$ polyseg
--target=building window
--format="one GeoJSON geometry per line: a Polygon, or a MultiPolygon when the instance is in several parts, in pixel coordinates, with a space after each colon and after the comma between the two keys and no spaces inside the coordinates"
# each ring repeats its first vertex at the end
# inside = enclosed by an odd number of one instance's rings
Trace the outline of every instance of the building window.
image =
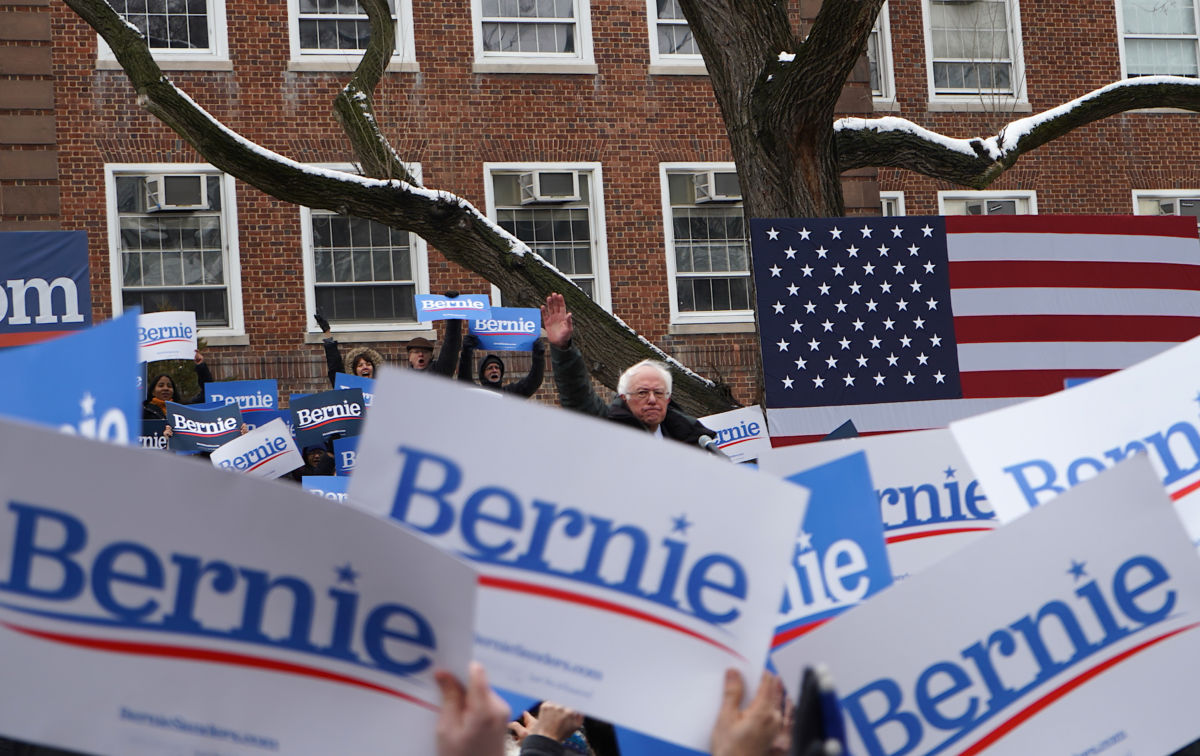
{"type": "Polygon", "coordinates": [[[1031,191],[1004,192],[1000,191],[978,191],[974,192],[939,192],[938,197],[940,215],[1013,215],[1036,214],[1036,194],[1031,191]]]}
{"type": "MultiPolygon", "coordinates": [[[[293,62],[305,61],[310,63],[325,62],[327,67],[351,65],[356,64],[370,40],[370,24],[367,15],[357,0],[288,0],[293,62]]],[[[393,62],[411,62],[415,60],[412,30],[411,0],[390,0],[389,4],[395,24],[396,47],[393,62]]]]}
{"type": "Polygon", "coordinates": [[[504,64],[534,63],[567,66],[582,64],[593,65],[591,40],[589,0],[473,0],[472,7],[475,20],[477,66],[480,61],[504,64]]]}
{"type": "Polygon", "coordinates": [[[893,100],[895,96],[888,12],[888,6],[885,2],[880,11],[868,40],[867,55],[870,68],[870,84],[874,100],[893,100]]]}
{"type": "Polygon", "coordinates": [[[1167,192],[1134,192],[1134,213],[1141,215],[1177,215],[1194,217],[1200,226],[1200,190],[1181,192],[1177,191],[1167,192]]]}
{"type": "Polygon", "coordinates": [[[660,168],[663,191],[664,225],[673,322],[747,322],[752,320],[748,247],[743,206],[736,170],[732,163],[690,165],[662,164],[660,168]]]}
{"type": "Polygon", "coordinates": [[[241,334],[240,281],[236,248],[236,218],[232,178],[205,165],[171,165],[151,166],[106,166],[114,298],[121,311],[137,305],[145,312],[182,310],[195,312],[197,325],[212,335],[241,334]]]}
{"type": "Polygon", "coordinates": [[[1020,95],[1019,36],[1016,0],[927,0],[928,48],[931,52],[930,73],[933,94],[940,96],[1020,95]]]}
{"type": "MultiPolygon", "coordinates": [[[[428,293],[427,262],[424,242],[416,235],[390,228],[379,222],[319,209],[301,208],[301,216],[307,303],[310,311],[321,310],[334,331],[372,330],[379,331],[420,329],[426,326],[417,322],[414,295],[428,293]]],[[[350,164],[323,164],[317,167],[354,172],[350,164]]],[[[407,165],[408,170],[419,180],[420,165],[407,165]]]]}
{"type": "Polygon", "coordinates": [[[880,199],[881,215],[886,217],[889,216],[903,216],[906,214],[905,210],[904,197],[903,192],[897,191],[880,191],[880,199]]]}
{"type": "Polygon", "coordinates": [[[598,164],[485,165],[490,193],[488,202],[493,220],[502,228],[524,242],[535,252],[555,267],[604,308],[610,307],[602,209],[600,168],[598,164]]]}
{"type": "MultiPolygon", "coordinates": [[[[142,32],[156,59],[160,61],[184,60],[195,61],[228,59],[224,0],[109,0],[110,4],[126,21],[142,32]]],[[[112,50],[101,39],[98,48],[98,57],[105,60],[115,60],[112,50]]]]}
{"type": "Polygon", "coordinates": [[[648,15],[651,21],[651,40],[652,62],[671,62],[702,63],[701,54],[678,0],[647,0],[648,15]]]}
{"type": "Polygon", "coordinates": [[[1198,76],[1200,9],[1195,0],[1120,0],[1123,53],[1126,76],[1131,77],[1151,75],[1174,75],[1192,77],[1198,76]]]}

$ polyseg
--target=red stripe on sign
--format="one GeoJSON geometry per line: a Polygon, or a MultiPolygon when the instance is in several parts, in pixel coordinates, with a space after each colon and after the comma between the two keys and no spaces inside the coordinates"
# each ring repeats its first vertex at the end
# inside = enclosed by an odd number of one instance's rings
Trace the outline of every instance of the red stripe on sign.
{"type": "Polygon", "coordinates": [[[1103,234],[1137,236],[1164,236],[1197,239],[1197,227],[1194,219],[1183,216],[1150,216],[1128,215],[1124,216],[1052,215],[997,215],[993,216],[946,216],[945,225],[948,233],[1029,233],[1062,234],[1103,234]]]}
{"type": "Polygon", "coordinates": [[[949,274],[951,289],[1032,287],[1043,288],[1161,289],[1190,290],[1200,289],[1200,266],[1174,263],[1036,261],[1012,260],[1008,261],[969,261],[951,262],[949,274]]]}
{"type": "Polygon", "coordinates": [[[624,615],[645,622],[663,627],[692,637],[714,646],[744,661],[744,657],[736,651],[695,631],[648,613],[598,598],[582,594],[532,583],[487,576],[479,576],[479,585],[497,589],[524,593],[587,606],[609,612],[624,615]]]}
{"type": "Polygon", "coordinates": [[[68,335],[77,331],[28,331],[26,332],[20,332],[0,334],[0,347],[17,346],[42,342],[57,337],[68,335]]]}
{"type": "Polygon", "coordinates": [[[1032,703],[1001,724],[972,746],[962,752],[959,756],[974,756],[985,750],[1039,712],[1090,680],[1140,652],[1180,633],[1196,628],[1200,623],[1195,623],[1151,639],[1129,649],[1066,682],[1032,703]]]}
{"type": "Polygon", "coordinates": [[[1114,370],[1044,370],[964,372],[960,376],[963,397],[975,399],[987,398],[1030,397],[1041,396],[1063,390],[1066,386],[1065,380],[1069,378],[1095,378],[1110,374],[1114,370]]]}
{"type": "Polygon", "coordinates": [[[828,617],[791,628],[774,636],[771,645],[772,649],[777,648],[796,638],[806,634],[834,618],[832,617],[828,617]]]}
{"type": "Polygon", "coordinates": [[[310,666],[210,649],[81,637],[39,630],[0,622],[5,627],[13,631],[57,643],[99,651],[223,664],[255,668],[325,680],[367,689],[392,696],[433,711],[440,711],[439,707],[408,694],[370,682],[310,666]]]}
{"type": "Polygon", "coordinates": [[[986,532],[995,529],[991,527],[959,527],[957,528],[949,528],[913,533],[895,535],[886,537],[886,543],[891,544],[930,537],[975,532],[986,532]]]}
{"type": "Polygon", "coordinates": [[[1006,342],[1180,342],[1189,340],[1200,333],[1200,317],[1174,316],[1094,315],[989,315],[955,317],[954,321],[956,341],[960,344],[1006,342]]]}

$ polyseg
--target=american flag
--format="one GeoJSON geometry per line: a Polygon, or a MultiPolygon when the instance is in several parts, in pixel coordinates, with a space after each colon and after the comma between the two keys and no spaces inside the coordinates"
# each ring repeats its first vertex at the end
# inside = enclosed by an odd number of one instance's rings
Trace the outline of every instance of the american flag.
{"type": "Polygon", "coordinates": [[[950,421],[1063,389],[1070,380],[1096,377],[1133,364],[1200,333],[1200,243],[1194,218],[1171,216],[910,216],[874,218],[759,219],[751,222],[757,313],[761,343],[767,418],[774,446],[817,440],[849,419],[865,433],[944,427],[950,421]]]}

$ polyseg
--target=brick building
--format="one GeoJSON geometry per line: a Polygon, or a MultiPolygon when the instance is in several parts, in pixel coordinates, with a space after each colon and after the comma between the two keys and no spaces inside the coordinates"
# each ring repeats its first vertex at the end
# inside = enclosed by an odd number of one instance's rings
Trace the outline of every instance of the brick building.
{"type": "MultiPolygon", "coordinates": [[[[730,384],[741,402],[757,402],[757,351],[749,302],[743,225],[727,140],[701,61],[674,0],[396,0],[397,51],[374,100],[385,133],[427,185],[463,195],[544,254],[613,312],[687,365],[730,384]]],[[[92,31],[58,0],[9,0],[0,20],[0,228],[88,230],[95,316],[102,319],[136,302],[150,309],[195,309],[220,378],[280,378],[282,393],[320,387],[324,373],[312,310],[322,306],[343,344],[366,343],[399,360],[408,338],[437,335],[412,319],[412,293],[489,290],[486,282],[449,262],[419,239],[362,222],[280,203],[208,166],[186,143],[140,109],[122,71],[92,31]]],[[[898,115],[951,136],[986,135],[1023,114],[1039,112],[1130,74],[1165,73],[1197,76],[1199,10],[1189,1],[888,0],[860,72],[840,104],[846,114],[898,115]]],[[[353,158],[329,107],[363,43],[366,21],[348,0],[119,0],[118,8],[150,35],[161,65],[179,86],[224,123],[270,150],[315,165],[350,168],[353,158]]],[[[984,193],[896,170],[859,171],[844,178],[849,213],[1102,213],[1159,212],[1198,214],[1200,147],[1194,113],[1139,110],[1082,129],[1026,157],[984,193]]],[[[811,18],[819,2],[806,0],[792,9],[811,18]]]]}

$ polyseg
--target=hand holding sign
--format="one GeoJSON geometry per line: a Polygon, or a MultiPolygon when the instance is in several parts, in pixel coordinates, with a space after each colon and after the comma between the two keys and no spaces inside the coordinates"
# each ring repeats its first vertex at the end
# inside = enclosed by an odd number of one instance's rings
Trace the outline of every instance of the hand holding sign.
{"type": "Polygon", "coordinates": [[[435,679],[442,694],[442,705],[437,724],[437,756],[503,756],[506,727],[510,712],[508,705],[489,687],[483,667],[477,661],[470,664],[468,684],[464,686],[453,674],[445,670],[435,671],[435,679]]]}

